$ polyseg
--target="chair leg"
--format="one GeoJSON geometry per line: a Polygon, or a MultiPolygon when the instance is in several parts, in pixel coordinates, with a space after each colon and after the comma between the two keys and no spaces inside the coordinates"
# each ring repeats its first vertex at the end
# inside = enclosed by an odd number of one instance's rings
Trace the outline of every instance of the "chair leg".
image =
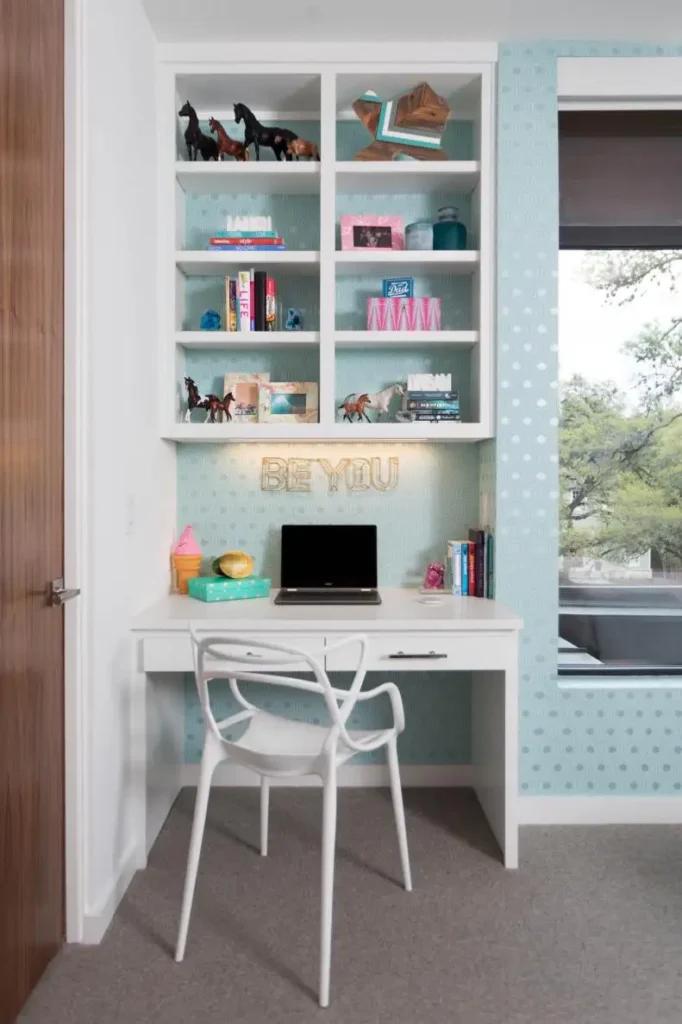
{"type": "Polygon", "coordinates": [[[411,892],[412,886],[405,819],[396,740],[394,737],[387,745],[387,754],[392,798],[405,890],[411,892]]]}
{"type": "Polygon", "coordinates": [[[321,888],[321,921],[319,977],[319,1005],[327,1008],[329,1004],[332,928],[334,870],[337,806],[336,764],[332,764],[323,783],[323,816],[322,839],[321,888]]]}
{"type": "Polygon", "coordinates": [[[184,958],[187,935],[194,894],[205,824],[212,777],[217,763],[215,754],[210,748],[210,738],[208,736],[203,749],[199,783],[196,797],[184,889],[179,929],[175,954],[175,962],[181,962],[184,958]]]}
{"type": "Polygon", "coordinates": [[[270,785],[270,779],[266,776],[261,776],[260,822],[260,852],[263,857],[267,856],[268,850],[269,801],[270,785]]]}

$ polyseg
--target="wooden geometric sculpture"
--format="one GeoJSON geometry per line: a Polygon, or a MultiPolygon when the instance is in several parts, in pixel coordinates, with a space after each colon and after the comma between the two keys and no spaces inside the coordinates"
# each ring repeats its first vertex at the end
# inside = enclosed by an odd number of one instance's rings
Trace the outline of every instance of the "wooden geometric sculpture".
{"type": "Polygon", "coordinates": [[[354,156],[355,160],[390,160],[405,157],[421,160],[443,160],[448,158],[440,148],[450,109],[444,98],[437,95],[427,82],[422,82],[406,93],[384,102],[371,90],[366,91],[353,105],[353,110],[370,133],[375,137],[375,141],[354,156]]]}

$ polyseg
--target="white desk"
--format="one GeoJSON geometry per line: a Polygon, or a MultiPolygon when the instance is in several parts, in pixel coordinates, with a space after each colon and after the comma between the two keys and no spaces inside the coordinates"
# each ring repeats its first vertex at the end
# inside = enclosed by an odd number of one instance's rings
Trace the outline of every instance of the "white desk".
{"type": "MultiPolygon", "coordinates": [[[[522,620],[495,601],[444,596],[440,605],[420,603],[417,590],[381,590],[383,604],[374,607],[342,606],[275,606],[273,598],[224,603],[205,603],[179,596],[168,596],[134,619],[132,711],[136,744],[135,808],[139,866],[145,866],[146,856],[182,785],[184,721],[183,674],[194,671],[188,627],[190,621],[205,623],[213,629],[243,635],[267,635],[314,652],[350,633],[363,632],[371,637],[368,671],[473,671],[472,716],[473,780],[478,800],[503,853],[505,867],[514,868],[518,863],[518,643],[522,620]]],[[[327,671],[355,668],[352,651],[341,651],[326,658],[327,671]]]]}

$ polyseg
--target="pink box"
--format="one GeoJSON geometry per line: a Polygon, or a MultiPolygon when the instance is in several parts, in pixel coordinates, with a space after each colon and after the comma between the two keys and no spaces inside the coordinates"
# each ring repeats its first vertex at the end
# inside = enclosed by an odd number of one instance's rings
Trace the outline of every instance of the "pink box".
{"type": "Polygon", "coordinates": [[[367,329],[373,331],[437,331],[441,329],[441,298],[386,298],[372,297],[367,299],[367,329]]]}

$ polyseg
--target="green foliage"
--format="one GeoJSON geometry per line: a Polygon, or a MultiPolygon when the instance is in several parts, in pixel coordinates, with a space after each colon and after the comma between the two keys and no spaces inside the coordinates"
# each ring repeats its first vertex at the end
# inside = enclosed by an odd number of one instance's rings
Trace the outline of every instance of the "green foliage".
{"type": "MultiPolygon", "coordinates": [[[[562,389],[560,440],[561,452],[561,550],[564,556],[590,554],[615,561],[629,559],[650,550],[665,568],[682,568],[682,408],[678,400],[682,389],[682,317],[665,324],[649,324],[625,346],[638,365],[640,408],[633,412],[616,386],[610,383],[595,384],[575,375],[562,389]]],[[[589,254],[584,261],[587,279],[616,303],[631,302],[643,286],[676,287],[682,267],[682,252],[628,251],[589,254]]]]}

